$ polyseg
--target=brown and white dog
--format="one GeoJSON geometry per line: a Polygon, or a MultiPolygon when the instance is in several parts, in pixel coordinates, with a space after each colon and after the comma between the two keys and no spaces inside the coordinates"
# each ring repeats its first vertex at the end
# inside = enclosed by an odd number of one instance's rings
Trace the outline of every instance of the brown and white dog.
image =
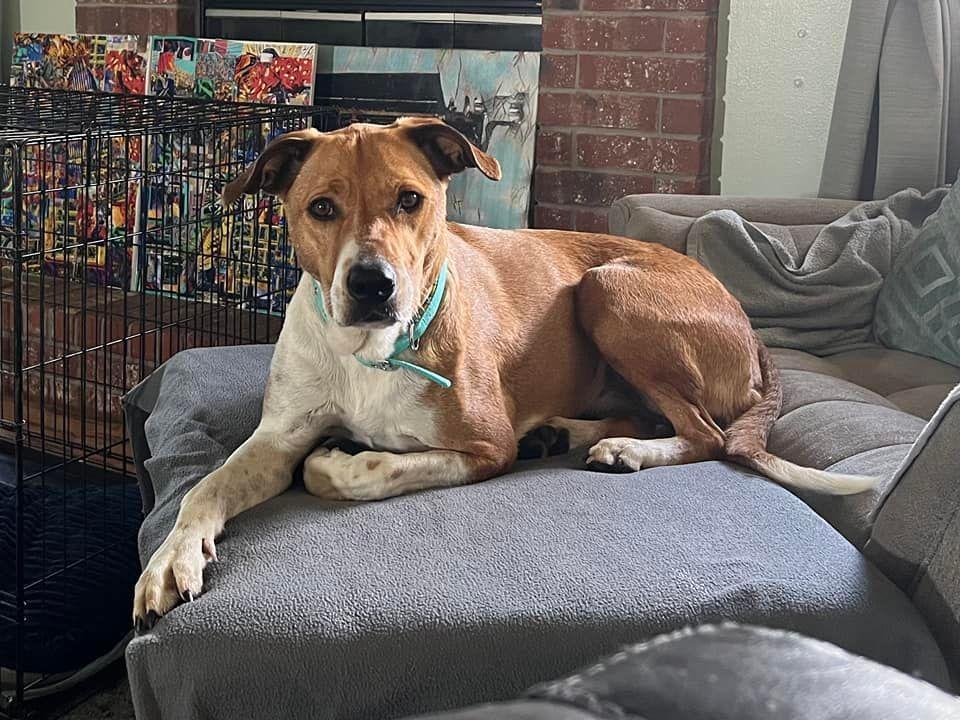
{"type": "Polygon", "coordinates": [[[329,499],[376,500],[418,490],[476,482],[504,473],[517,459],[519,440],[562,437],[568,447],[589,447],[590,462],[610,468],[636,469],[718,459],[735,461],[786,485],[840,495],[869,489],[874,480],[799,467],[766,452],[766,436],[781,407],[779,375],[737,301],[699,263],[659,245],[604,235],[546,230],[494,230],[446,222],[446,188],[450,175],[474,167],[492,180],[500,179],[500,165],[453,129],[434,119],[404,119],[389,126],[357,125],[325,134],[312,129],[289,133],[271,142],[256,162],[224,190],[224,203],[261,190],[280,196],[303,273],[274,353],[260,424],[251,437],[184,497],[175,527],[150,560],[135,589],[134,619],[140,629],[201,590],[204,565],[215,555],[214,540],[231,517],[288,489],[294,469],[303,461],[306,490],[329,499]],[[404,351],[401,357],[453,382],[447,388],[416,371],[368,366],[389,359],[435,293],[442,272],[447,278],[439,309],[417,347],[404,351]],[[637,418],[645,405],[673,425],[673,437],[650,437],[648,425],[637,418]],[[375,449],[353,455],[317,442],[331,436],[346,437],[375,449]]]}

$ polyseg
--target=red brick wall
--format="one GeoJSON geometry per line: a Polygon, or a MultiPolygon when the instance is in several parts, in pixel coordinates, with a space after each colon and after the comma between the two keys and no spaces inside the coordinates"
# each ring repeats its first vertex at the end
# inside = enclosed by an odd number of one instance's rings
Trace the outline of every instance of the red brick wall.
{"type": "Polygon", "coordinates": [[[708,191],[710,139],[712,128],[714,54],[717,0],[543,0],[543,46],[534,191],[535,226],[594,231],[606,231],[606,209],[612,201],[631,192],[704,193],[708,191]]]}
{"type": "Polygon", "coordinates": [[[196,8],[197,4],[196,0],[76,0],[76,22],[77,32],[85,33],[132,34],[145,36],[155,34],[182,34],[191,36],[195,34],[196,8]]]}

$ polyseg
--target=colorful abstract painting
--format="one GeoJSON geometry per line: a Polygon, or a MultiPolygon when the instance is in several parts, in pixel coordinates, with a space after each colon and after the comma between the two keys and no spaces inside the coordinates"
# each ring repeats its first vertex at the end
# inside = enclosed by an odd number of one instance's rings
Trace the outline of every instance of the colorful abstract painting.
{"type": "Polygon", "coordinates": [[[106,36],[100,35],[69,35],[26,33],[15,33],[11,73],[11,84],[26,87],[95,91],[100,89],[103,76],[106,36]]]}
{"type": "Polygon", "coordinates": [[[448,192],[448,218],[459,222],[496,227],[525,227],[528,223],[530,185],[533,166],[539,71],[539,53],[442,49],[411,49],[319,46],[317,57],[318,74],[315,104],[341,106],[341,124],[357,121],[389,122],[398,115],[430,115],[439,117],[465,134],[472,143],[499,160],[504,175],[500,182],[492,182],[477,172],[466,172],[452,178],[448,192]]]}
{"type": "Polygon", "coordinates": [[[227,101],[236,100],[235,72],[237,61],[241,53],[241,44],[230,40],[199,39],[196,72],[195,93],[197,97],[227,101]]]}
{"type": "Polygon", "coordinates": [[[150,85],[150,94],[160,96],[192,96],[195,90],[196,68],[196,60],[198,40],[194,38],[173,36],[152,36],[150,42],[149,81],[150,85]]]}
{"type": "Polygon", "coordinates": [[[106,47],[102,87],[102,91],[122,94],[143,95],[146,91],[146,80],[148,63],[146,43],[140,36],[113,35],[106,37],[106,47]]]}
{"type": "Polygon", "coordinates": [[[150,93],[157,95],[189,95],[202,98],[255,103],[309,105],[313,100],[316,46],[311,44],[250,42],[234,40],[155,36],[151,38],[150,93]]]}
{"type": "Polygon", "coordinates": [[[19,212],[22,231],[36,270],[41,264],[46,275],[86,280],[94,284],[129,287],[133,265],[133,249],[127,239],[135,233],[140,186],[132,177],[140,170],[141,138],[95,137],[79,139],[51,139],[41,144],[24,145],[22,159],[22,207],[16,208],[12,185],[8,185],[0,195],[0,225],[11,226],[19,212]],[[88,169],[91,160],[98,168],[109,169],[98,176],[98,182],[90,182],[88,169]]]}
{"type": "Polygon", "coordinates": [[[57,89],[112,92],[128,94],[145,94],[146,63],[145,44],[138,36],[120,35],[72,35],[17,33],[14,38],[14,46],[11,70],[11,84],[18,86],[57,89]]]}
{"type": "Polygon", "coordinates": [[[237,88],[237,101],[244,102],[307,105],[312,104],[315,69],[316,46],[312,44],[257,43],[243,43],[235,68],[235,81],[237,88]]]}

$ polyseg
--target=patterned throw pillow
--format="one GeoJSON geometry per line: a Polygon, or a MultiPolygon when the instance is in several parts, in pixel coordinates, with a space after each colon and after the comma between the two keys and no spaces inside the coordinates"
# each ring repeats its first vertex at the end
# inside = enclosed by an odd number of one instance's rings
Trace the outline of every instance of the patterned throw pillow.
{"type": "Polygon", "coordinates": [[[938,211],[928,219],[912,244],[902,250],[892,270],[885,280],[878,298],[874,321],[876,338],[886,346],[935,358],[960,367],[960,179],[947,194],[938,211]]]}

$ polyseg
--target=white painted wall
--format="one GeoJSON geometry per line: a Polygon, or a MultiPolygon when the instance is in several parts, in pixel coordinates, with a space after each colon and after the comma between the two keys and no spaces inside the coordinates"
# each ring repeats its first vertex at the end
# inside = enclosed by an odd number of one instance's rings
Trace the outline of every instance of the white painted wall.
{"type": "MultiPolygon", "coordinates": [[[[67,34],[76,32],[75,13],[75,0],[20,0],[20,32],[43,32],[67,34]]],[[[14,2],[18,0],[3,0],[7,2],[14,2]]]]}
{"type": "MultiPolygon", "coordinates": [[[[817,196],[851,0],[729,0],[729,21],[726,39],[725,91],[717,112],[722,112],[719,190],[726,195],[809,197],[817,196]]],[[[719,61],[723,64],[723,37],[721,33],[719,61]]]]}

